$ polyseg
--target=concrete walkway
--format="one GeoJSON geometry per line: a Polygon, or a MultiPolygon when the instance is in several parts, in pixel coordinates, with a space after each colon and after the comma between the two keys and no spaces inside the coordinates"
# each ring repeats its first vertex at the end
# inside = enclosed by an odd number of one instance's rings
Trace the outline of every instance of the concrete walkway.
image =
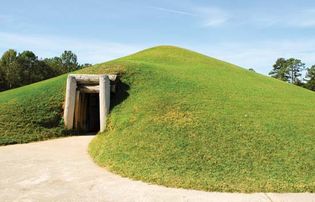
{"type": "Polygon", "coordinates": [[[77,136],[27,144],[7,146],[0,147],[0,201],[97,201],[169,201],[173,202],[180,201],[240,201],[244,202],[267,201],[290,201],[294,202],[299,201],[315,201],[315,194],[288,194],[256,193],[252,194],[207,192],[170,188],[155,185],[151,185],[141,182],[131,180],[117,176],[94,164],[87,152],[87,147],[93,136],[77,136]]]}

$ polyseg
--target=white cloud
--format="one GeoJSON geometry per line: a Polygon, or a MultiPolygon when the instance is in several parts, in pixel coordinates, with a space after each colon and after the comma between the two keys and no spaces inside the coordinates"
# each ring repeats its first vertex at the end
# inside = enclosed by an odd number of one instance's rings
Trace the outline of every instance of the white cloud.
{"type": "Polygon", "coordinates": [[[229,16],[227,12],[221,9],[212,7],[193,7],[189,9],[185,10],[181,10],[168,8],[158,7],[149,7],[162,12],[165,12],[177,15],[183,15],[192,17],[196,19],[201,22],[200,24],[204,27],[214,27],[222,25],[228,21],[229,20],[229,16]]]}
{"type": "Polygon", "coordinates": [[[161,7],[149,7],[160,11],[171,13],[174,14],[184,15],[191,16],[195,16],[193,13],[185,11],[174,9],[165,8],[161,7]]]}
{"type": "Polygon", "coordinates": [[[131,44],[125,44],[93,40],[77,38],[48,36],[26,35],[12,33],[0,32],[0,50],[4,51],[10,48],[15,49],[19,51],[27,50],[31,50],[41,57],[50,57],[57,56],[61,54],[63,50],[71,50],[78,55],[79,62],[84,63],[98,63],[117,58],[134,52],[142,49],[144,46],[135,45],[131,44]]]}
{"type": "Polygon", "coordinates": [[[286,9],[274,11],[268,11],[262,12],[262,10],[256,11],[223,9],[222,8],[209,6],[207,7],[199,7],[196,5],[192,5],[191,7],[184,9],[179,9],[159,7],[149,7],[156,10],[176,15],[181,15],[193,18],[198,21],[204,27],[218,27],[226,24],[242,26],[246,26],[251,25],[265,28],[274,26],[281,27],[310,28],[315,28],[315,8],[303,9],[296,9],[294,10],[286,9]]]}
{"type": "Polygon", "coordinates": [[[199,16],[201,18],[203,26],[208,27],[212,27],[219,26],[224,24],[228,21],[230,17],[228,13],[222,9],[210,7],[205,7],[201,8],[195,8],[194,10],[198,17],[199,16]]]}
{"type": "Polygon", "coordinates": [[[268,74],[271,69],[273,64],[277,58],[282,57],[288,58],[292,57],[301,59],[304,62],[309,66],[315,64],[315,57],[314,59],[315,51],[315,40],[313,39],[307,40],[297,40],[293,41],[285,40],[277,40],[263,41],[251,43],[250,42],[238,43],[228,42],[216,44],[215,47],[198,46],[194,49],[207,55],[233,63],[246,68],[254,68],[258,73],[268,74]]]}
{"type": "Polygon", "coordinates": [[[294,28],[314,28],[315,26],[315,9],[301,9],[299,10],[297,9],[293,11],[289,10],[285,10],[277,12],[275,12],[254,13],[254,16],[251,16],[247,19],[243,18],[246,23],[256,25],[262,27],[271,27],[276,26],[281,28],[285,27],[294,28]]]}

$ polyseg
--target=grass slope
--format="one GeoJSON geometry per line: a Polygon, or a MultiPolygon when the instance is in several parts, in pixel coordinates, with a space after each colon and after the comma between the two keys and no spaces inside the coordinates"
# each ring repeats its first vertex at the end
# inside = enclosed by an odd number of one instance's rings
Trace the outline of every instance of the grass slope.
{"type": "Polygon", "coordinates": [[[66,76],[64,75],[55,78],[12,90],[5,91],[0,93],[0,145],[19,143],[26,143],[32,141],[42,140],[54,137],[62,136],[66,134],[63,129],[62,114],[62,104],[64,97],[66,76]]]}
{"type": "MultiPolygon", "coordinates": [[[[315,94],[310,91],[242,69],[236,66],[180,48],[164,46],[145,50],[133,55],[81,70],[80,73],[123,73],[122,81],[129,86],[128,98],[112,109],[106,131],[95,138],[90,144],[89,151],[96,162],[123,176],[168,186],[198,189],[211,191],[274,192],[314,192],[315,188],[314,160],[315,102],[315,94]]],[[[61,108],[65,85],[65,75],[57,78],[0,94],[0,122],[6,121],[5,127],[0,126],[0,140],[2,144],[40,139],[62,134],[61,108]],[[50,96],[45,95],[44,92],[49,92],[50,96]]]]}

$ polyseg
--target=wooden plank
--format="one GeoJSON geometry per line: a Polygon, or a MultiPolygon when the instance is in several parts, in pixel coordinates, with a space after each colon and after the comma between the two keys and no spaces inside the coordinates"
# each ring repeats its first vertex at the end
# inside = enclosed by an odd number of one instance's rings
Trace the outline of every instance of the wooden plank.
{"type": "Polygon", "coordinates": [[[81,115],[80,112],[81,105],[80,98],[81,100],[80,96],[81,98],[80,93],[81,95],[80,91],[77,90],[76,93],[75,109],[74,116],[74,129],[78,130],[80,129],[79,122],[80,124],[80,120],[79,120],[81,115]]]}

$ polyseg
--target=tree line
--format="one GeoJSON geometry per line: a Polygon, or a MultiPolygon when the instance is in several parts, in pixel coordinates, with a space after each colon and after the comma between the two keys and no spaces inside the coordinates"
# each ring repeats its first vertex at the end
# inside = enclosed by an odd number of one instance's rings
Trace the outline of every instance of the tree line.
{"type": "Polygon", "coordinates": [[[57,76],[66,73],[74,71],[90,65],[91,64],[78,64],[77,57],[72,51],[65,50],[60,57],[57,57],[40,59],[31,51],[24,51],[19,53],[12,49],[8,49],[2,56],[0,60],[0,91],[6,90],[26,85],[57,76]]]}
{"type": "Polygon", "coordinates": [[[301,60],[293,58],[286,59],[284,58],[278,58],[273,66],[273,68],[269,74],[273,77],[283,81],[287,82],[315,91],[315,65],[312,66],[307,68],[305,64],[301,60]]]}

